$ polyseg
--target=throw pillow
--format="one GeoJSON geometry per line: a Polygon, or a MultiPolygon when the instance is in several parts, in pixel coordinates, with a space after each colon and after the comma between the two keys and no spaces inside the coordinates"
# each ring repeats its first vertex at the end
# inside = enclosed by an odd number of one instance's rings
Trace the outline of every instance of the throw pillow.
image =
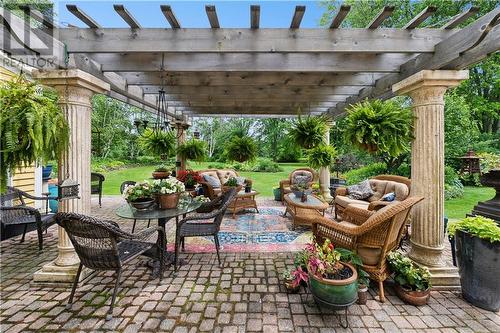
{"type": "Polygon", "coordinates": [[[209,185],[210,185],[214,188],[219,188],[221,187],[221,183],[220,180],[212,176],[205,174],[204,173],[203,178],[209,185]]]}
{"type": "Polygon", "coordinates": [[[243,177],[240,176],[236,177],[235,177],[237,181],[237,183],[240,187],[241,186],[245,184],[245,180],[247,180],[243,177]]]}
{"type": "Polygon", "coordinates": [[[294,180],[293,185],[300,184],[306,184],[311,181],[312,181],[311,177],[308,175],[298,175],[296,176],[295,176],[293,180],[294,180]]]}
{"type": "Polygon", "coordinates": [[[363,200],[369,198],[372,194],[373,196],[373,191],[368,180],[366,180],[362,182],[348,187],[348,197],[352,199],[359,200],[363,200]]]}
{"type": "Polygon", "coordinates": [[[386,194],[381,198],[382,201],[386,201],[391,202],[395,200],[395,196],[396,197],[394,192],[390,192],[386,194]]]}

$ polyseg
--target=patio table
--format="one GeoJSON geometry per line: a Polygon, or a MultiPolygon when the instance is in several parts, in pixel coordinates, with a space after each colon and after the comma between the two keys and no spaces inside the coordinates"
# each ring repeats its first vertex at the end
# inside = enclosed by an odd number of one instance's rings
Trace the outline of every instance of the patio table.
{"type": "Polygon", "coordinates": [[[298,225],[311,225],[312,221],[320,217],[324,216],[326,210],[330,205],[326,202],[313,195],[307,195],[307,201],[302,202],[300,198],[296,197],[294,193],[289,193],[284,196],[286,207],[286,209],[283,216],[284,216],[288,213],[292,216],[293,222],[293,230],[298,225]]]}
{"type": "MultiPolygon", "coordinates": [[[[184,216],[189,213],[194,211],[201,206],[201,202],[193,201],[192,199],[189,201],[180,201],[177,207],[172,209],[160,209],[156,204],[151,208],[144,210],[138,210],[132,207],[128,203],[121,206],[115,211],[116,215],[122,218],[129,219],[145,220],[154,219],[158,220],[158,226],[165,228],[167,223],[170,219],[176,217],[176,222],[175,227],[177,228],[179,216],[184,216]]],[[[164,265],[168,267],[174,262],[174,252],[167,252],[167,239],[165,239],[165,248],[164,265]]],[[[153,276],[159,271],[159,267],[153,266],[153,276]]],[[[166,231],[165,234],[165,238],[166,238],[166,231]]]]}

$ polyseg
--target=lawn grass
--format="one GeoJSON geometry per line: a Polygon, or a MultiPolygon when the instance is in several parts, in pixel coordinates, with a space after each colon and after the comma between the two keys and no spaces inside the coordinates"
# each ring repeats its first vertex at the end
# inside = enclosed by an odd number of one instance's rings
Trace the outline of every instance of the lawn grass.
{"type": "MultiPolygon", "coordinates": [[[[488,200],[494,196],[494,190],[491,188],[477,187],[465,187],[464,192],[464,196],[461,198],[449,200],[445,202],[445,213],[449,219],[457,219],[465,217],[466,214],[471,212],[472,208],[480,201],[488,200]]],[[[302,163],[282,163],[279,165],[283,168],[282,172],[273,173],[251,172],[240,172],[240,175],[252,179],[254,189],[260,192],[260,197],[273,197],[272,188],[278,186],[280,180],[287,179],[290,172],[297,168],[306,166],[302,163]]],[[[134,167],[108,172],[104,174],[106,179],[103,185],[103,193],[106,195],[119,195],[119,188],[121,183],[126,180],[142,181],[150,178],[154,166],[141,166],[139,167],[134,167]]],[[[203,163],[194,163],[189,166],[193,169],[196,170],[206,169],[209,163],[205,162],[203,163]]]]}
{"type": "MultiPolygon", "coordinates": [[[[260,192],[260,197],[273,197],[273,188],[278,186],[280,180],[287,179],[290,172],[297,168],[306,166],[302,163],[280,163],[280,165],[283,169],[283,171],[274,173],[252,172],[238,172],[242,176],[251,179],[253,182],[253,188],[260,192]]],[[[120,184],[126,180],[141,181],[149,179],[153,170],[154,166],[142,166],[138,167],[133,167],[104,173],[106,179],[103,185],[103,194],[108,195],[119,195],[120,184]]],[[[189,167],[195,170],[207,169],[209,162],[204,162],[200,163],[192,163],[189,167]]]]}
{"type": "Polygon", "coordinates": [[[466,186],[464,189],[464,196],[461,198],[452,199],[445,202],[445,215],[450,219],[459,219],[464,218],[466,214],[471,212],[473,207],[480,201],[488,200],[494,197],[495,192],[493,188],[481,187],[472,187],[466,186]]]}

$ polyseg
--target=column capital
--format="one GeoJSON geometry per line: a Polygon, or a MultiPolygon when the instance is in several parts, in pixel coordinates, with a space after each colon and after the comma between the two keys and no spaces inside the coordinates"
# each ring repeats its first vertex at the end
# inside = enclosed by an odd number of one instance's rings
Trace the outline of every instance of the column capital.
{"type": "MultiPolygon", "coordinates": [[[[460,82],[469,78],[469,70],[423,70],[397,83],[392,86],[392,91],[399,95],[411,94],[413,92],[422,88],[443,87],[447,88],[450,87],[457,86],[460,82]]],[[[444,88],[443,95],[446,90],[444,88]]]]}
{"type": "Polygon", "coordinates": [[[103,93],[110,90],[110,84],[86,72],[79,69],[70,69],[66,70],[50,70],[52,71],[35,70],[32,72],[32,76],[43,84],[49,86],[55,87],[60,86],[68,86],[88,89],[94,93],[103,93]]]}

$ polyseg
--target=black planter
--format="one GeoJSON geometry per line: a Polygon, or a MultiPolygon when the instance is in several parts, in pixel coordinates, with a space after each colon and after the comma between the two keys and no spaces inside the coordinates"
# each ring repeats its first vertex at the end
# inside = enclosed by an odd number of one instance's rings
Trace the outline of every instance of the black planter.
{"type": "Polygon", "coordinates": [[[481,308],[492,311],[498,311],[500,308],[500,284],[498,278],[500,275],[500,243],[491,243],[457,229],[455,237],[456,241],[456,251],[463,297],[472,304],[481,308]]]}

